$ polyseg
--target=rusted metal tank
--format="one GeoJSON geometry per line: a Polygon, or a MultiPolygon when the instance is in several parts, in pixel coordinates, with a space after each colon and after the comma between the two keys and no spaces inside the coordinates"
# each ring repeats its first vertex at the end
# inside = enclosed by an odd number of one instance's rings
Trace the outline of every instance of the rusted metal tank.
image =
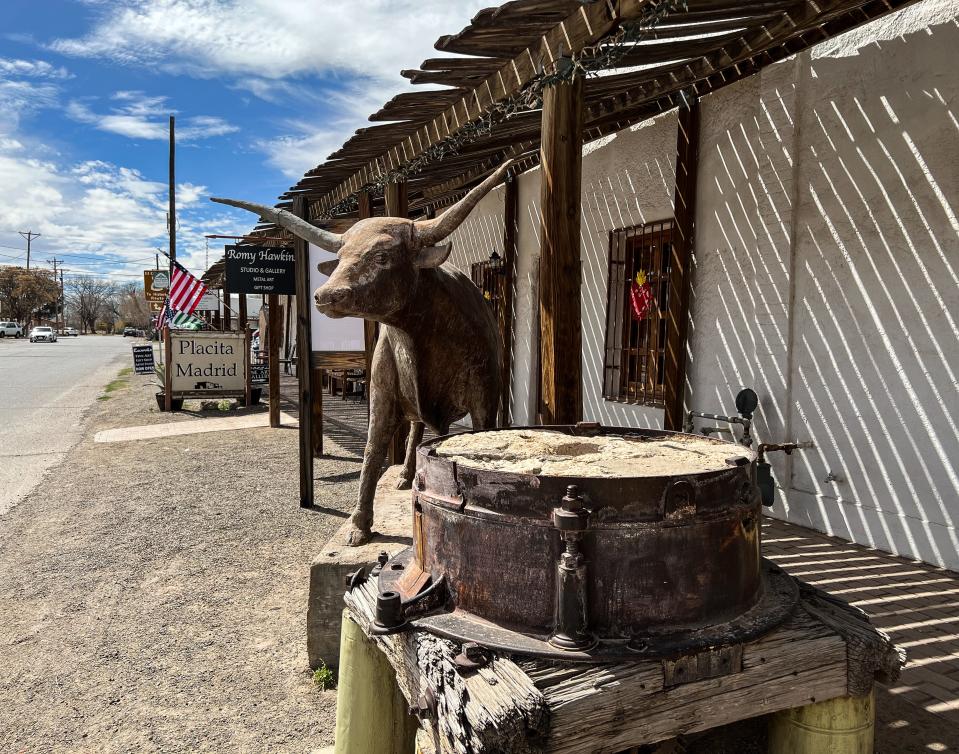
{"type": "MultiPolygon", "coordinates": [[[[414,547],[387,564],[379,574],[385,632],[413,622],[439,634],[523,653],[601,660],[605,655],[638,652],[657,654],[712,644],[744,640],[784,620],[797,597],[791,579],[760,557],[760,497],[756,481],[756,454],[740,445],[709,439],[724,456],[719,468],[662,475],[643,473],[614,477],[560,475],[503,471],[457,461],[438,452],[446,437],[419,446],[413,492],[414,547]]],[[[658,443],[667,453],[670,438],[684,437],[671,432],[581,425],[522,429],[563,433],[578,440],[610,435],[636,443],[658,443]]]]}

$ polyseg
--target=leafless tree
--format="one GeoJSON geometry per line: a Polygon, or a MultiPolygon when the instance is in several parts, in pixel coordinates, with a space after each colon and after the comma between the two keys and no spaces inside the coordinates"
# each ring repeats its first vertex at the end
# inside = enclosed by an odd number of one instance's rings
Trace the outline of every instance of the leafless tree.
{"type": "Polygon", "coordinates": [[[97,320],[108,320],[111,324],[116,318],[113,304],[116,296],[116,285],[110,281],[87,276],[77,276],[65,281],[65,298],[68,305],[80,322],[82,331],[95,332],[97,320]]]}
{"type": "Polygon", "coordinates": [[[148,329],[151,318],[149,306],[146,300],[143,285],[139,283],[131,282],[117,286],[115,308],[120,318],[127,324],[142,329],[148,329]]]}

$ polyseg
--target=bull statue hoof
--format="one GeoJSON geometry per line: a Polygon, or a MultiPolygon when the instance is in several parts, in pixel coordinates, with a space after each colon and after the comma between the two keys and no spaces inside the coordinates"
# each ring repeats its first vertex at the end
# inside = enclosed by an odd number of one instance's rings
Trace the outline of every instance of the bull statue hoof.
{"type": "Polygon", "coordinates": [[[412,488],[412,482],[411,480],[401,476],[398,481],[396,485],[396,490],[408,490],[412,488]]]}
{"type": "Polygon", "coordinates": [[[351,526],[348,538],[347,545],[351,547],[356,547],[361,546],[371,541],[373,537],[372,526],[372,517],[361,510],[355,510],[351,517],[351,526]]]}
{"type": "Polygon", "coordinates": [[[367,529],[361,529],[355,526],[351,528],[347,542],[348,547],[358,547],[366,544],[372,540],[373,534],[371,530],[367,529]]]}

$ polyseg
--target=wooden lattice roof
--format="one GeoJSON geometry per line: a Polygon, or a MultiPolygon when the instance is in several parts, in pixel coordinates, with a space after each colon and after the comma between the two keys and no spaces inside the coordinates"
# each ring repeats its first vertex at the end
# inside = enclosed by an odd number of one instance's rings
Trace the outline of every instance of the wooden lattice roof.
{"type": "MultiPolygon", "coordinates": [[[[398,94],[368,118],[376,124],[362,129],[281,197],[283,207],[297,194],[307,197],[311,218],[328,217],[343,199],[376,183],[475,121],[494,105],[512,95],[562,57],[603,50],[624,23],[634,20],[662,3],[651,0],[515,0],[481,11],[460,32],[439,37],[435,49],[455,56],[431,58],[401,74],[413,83],[434,88],[398,94]]],[[[585,138],[594,139],[678,106],[684,92],[701,96],[830,37],[909,4],[909,0],[687,0],[623,49],[613,68],[595,72],[585,82],[585,138]]],[[[539,144],[540,112],[531,109],[494,124],[489,132],[435,158],[407,177],[411,209],[446,206],[505,158],[537,149],[539,144]]],[[[537,160],[534,150],[524,161],[524,167],[532,166],[537,160]]]]}

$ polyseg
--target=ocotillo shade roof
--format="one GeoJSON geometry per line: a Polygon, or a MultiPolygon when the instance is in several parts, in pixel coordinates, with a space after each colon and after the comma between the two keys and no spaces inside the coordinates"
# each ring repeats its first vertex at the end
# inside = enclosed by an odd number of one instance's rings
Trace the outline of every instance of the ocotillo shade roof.
{"type": "MultiPolygon", "coordinates": [[[[344,205],[357,191],[373,188],[373,197],[385,177],[407,169],[412,161],[464,129],[544,71],[552,71],[563,58],[598,57],[619,41],[620,54],[612,65],[592,72],[585,82],[585,140],[592,140],[676,107],[686,93],[701,96],[815,44],[913,2],[909,0],[695,0],[671,3],[648,0],[516,0],[480,11],[460,32],[439,37],[435,49],[455,56],[431,58],[401,74],[413,83],[435,88],[398,94],[368,118],[374,124],[360,130],[280,198],[282,207],[298,194],[307,198],[309,217],[324,225],[351,215],[344,205]],[[672,8],[636,40],[625,42],[615,36],[623,24],[664,5],[672,8]]],[[[536,164],[540,135],[540,112],[534,109],[518,112],[438,157],[434,154],[406,176],[411,210],[447,206],[506,157],[531,152],[520,164],[523,169],[536,164]]]]}

